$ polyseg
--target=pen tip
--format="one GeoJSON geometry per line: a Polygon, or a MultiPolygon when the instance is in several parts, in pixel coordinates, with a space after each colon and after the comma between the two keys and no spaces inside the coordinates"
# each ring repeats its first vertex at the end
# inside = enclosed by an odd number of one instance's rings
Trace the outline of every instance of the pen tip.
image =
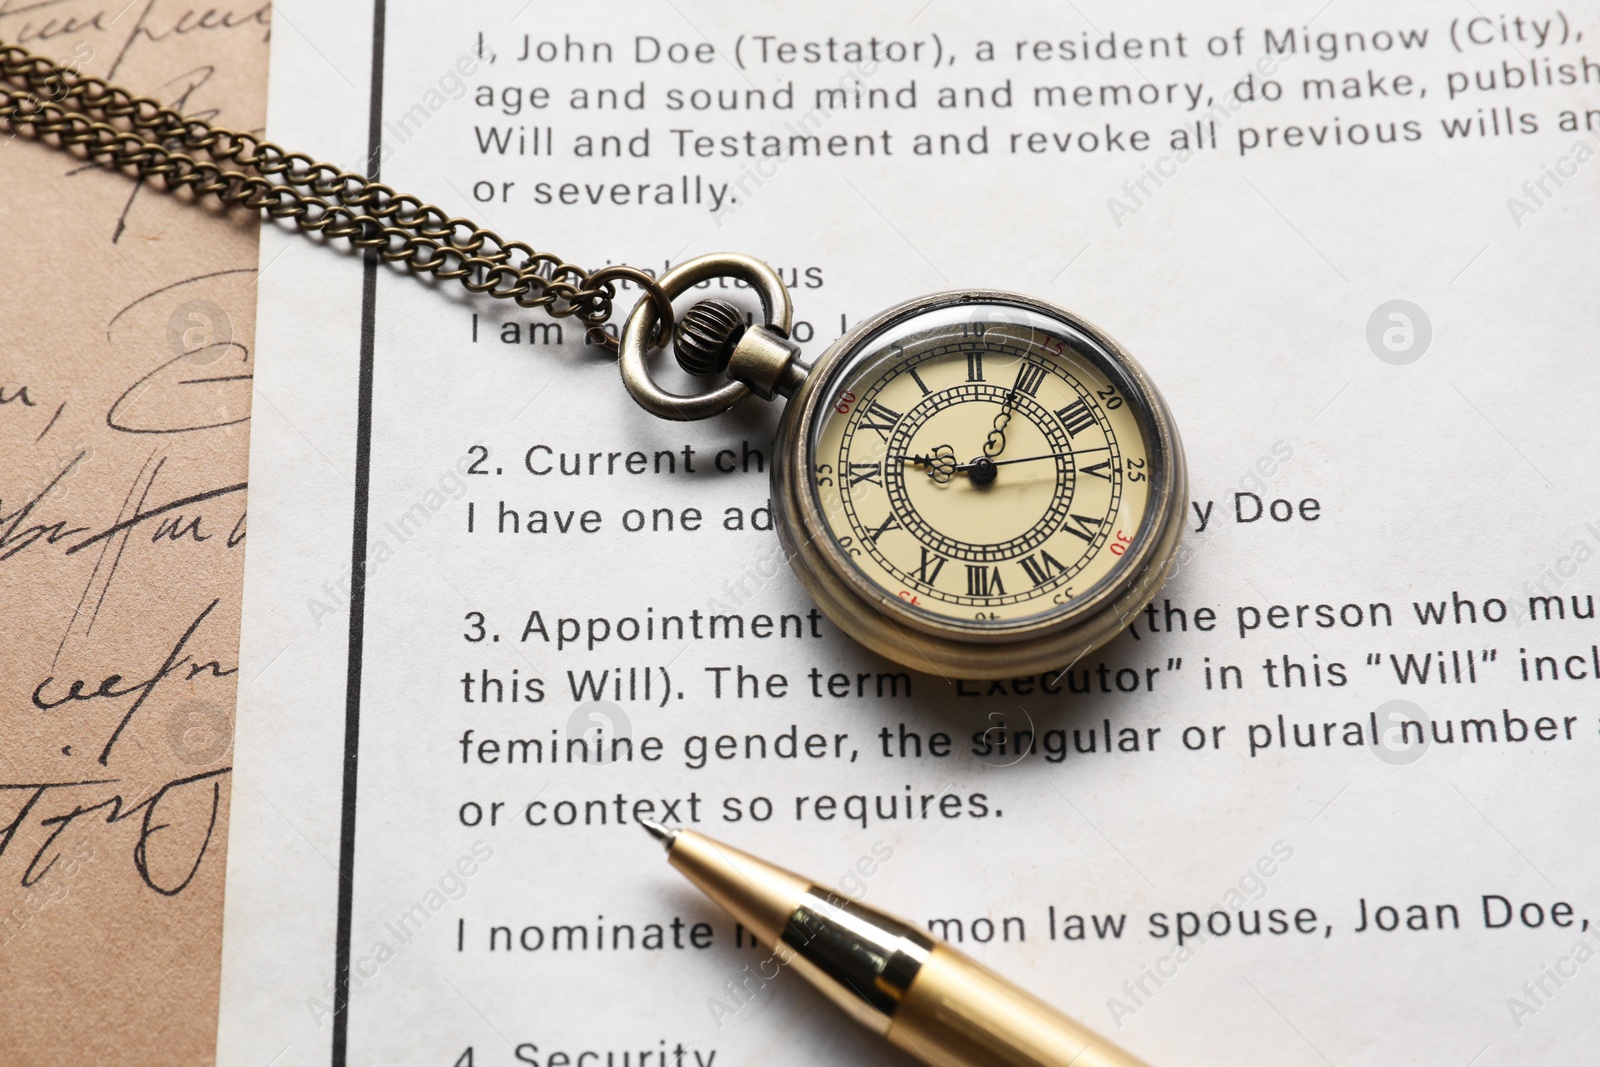
{"type": "Polygon", "coordinates": [[[656,839],[662,843],[663,847],[670,850],[676,838],[676,831],[671,830],[660,824],[650,820],[638,819],[639,824],[656,839]]]}

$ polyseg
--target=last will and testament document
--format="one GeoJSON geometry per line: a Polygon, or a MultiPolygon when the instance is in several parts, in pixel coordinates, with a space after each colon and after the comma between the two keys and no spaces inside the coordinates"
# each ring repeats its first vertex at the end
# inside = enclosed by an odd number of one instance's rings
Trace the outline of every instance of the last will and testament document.
{"type": "Polygon", "coordinates": [[[941,288],[1003,286],[1057,301],[1106,328],[1145,364],[1174,408],[1193,471],[1189,531],[1175,575],[1122,638],[1060,671],[984,684],[907,672],[845,640],[800,593],[769,526],[774,406],[757,403],[708,423],[667,425],[632,405],[611,362],[573,327],[276,230],[263,237],[251,505],[225,923],[221,1063],[649,1066],[898,1062],[795,980],[663,864],[640,819],[689,824],[918,921],[1156,1064],[1509,1064],[1582,1062],[1600,1033],[1600,874],[1589,847],[1600,739],[1600,513],[1593,459],[1596,240],[1600,233],[1600,25],[1589,9],[1372,4],[1077,5],[626,3],[605,7],[396,1],[277,8],[269,128],[273,136],[589,267],[624,261],[656,270],[707,250],[743,250],[773,263],[795,294],[796,335],[812,358],[846,327],[890,303],[941,288]]]}

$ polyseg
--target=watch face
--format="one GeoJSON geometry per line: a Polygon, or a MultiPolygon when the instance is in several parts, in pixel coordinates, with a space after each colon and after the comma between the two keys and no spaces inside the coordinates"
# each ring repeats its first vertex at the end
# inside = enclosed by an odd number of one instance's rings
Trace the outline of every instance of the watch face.
{"type": "Polygon", "coordinates": [[[1060,620],[1123,576],[1146,534],[1153,493],[1166,484],[1161,457],[1152,455],[1151,401],[1108,341],[1069,317],[1022,298],[952,294],[912,304],[832,360],[807,433],[812,497],[842,576],[914,623],[1010,631],[1060,620]]]}

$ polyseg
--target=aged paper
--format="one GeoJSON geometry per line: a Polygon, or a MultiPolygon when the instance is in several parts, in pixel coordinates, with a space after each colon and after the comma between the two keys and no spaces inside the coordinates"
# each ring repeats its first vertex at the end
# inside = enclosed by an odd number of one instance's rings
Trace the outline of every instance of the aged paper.
{"type": "MultiPolygon", "coordinates": [[[[222,217],[28,139],[0,134],[0,307],[0,687],[0,1059],[9,1064],[196,1064],[213,1058],[245,524],[245,493],[258,224],[249,215],[222,217]]],[[[0,2],[0,38],[153,96],[191,115],[250,130],[263,125],[268,26],[265,4],[200,9],[156,0],[109,3],[0,2]]]]}
{"type": "Polygon", "coordinates": [[[1157,1064],[1510,1064],[1585,1062],[1600,1031],[1600,872],[1587,845],[1600,737],[1593,423],[1600,32],[1592,11],[1361,2],[1212,5],[634,2],[593,7],[390,2],[279,9],[300,31],[275,42],[271,125],[279,140],[333,159],[576,263],[662,265],[723,248],[766,258],[794,291],[797,336],[812,359],[846,326],[912,295],[953,287],[1010,287],[1067,305],[1124,342],[1165,391],[1187,444],[1194,500],[1178,571],[1123,638],[1061,671],[990,684],[905,672],[849,643],[804,597],[768,527],[775,404],[688,426],[647,417],[573,327],[272,231],[262,245],[260,349],[219,1054],[222,1063],[654,1066],[900,1062],[807,991],[670,871],[636,821],[648,815],[691,825],[924,924],[1157,1064]]]}

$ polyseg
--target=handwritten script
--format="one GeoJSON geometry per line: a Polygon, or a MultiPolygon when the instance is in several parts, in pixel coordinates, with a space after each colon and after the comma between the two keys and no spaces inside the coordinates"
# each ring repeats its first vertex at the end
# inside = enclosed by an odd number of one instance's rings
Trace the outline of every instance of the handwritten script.
{"type": "MultiPolygon", "coordinates": [[[[28,252],[0,260],[0,291],[7,293],[0,333],[0,967],[7,973],[8,1006],[0,1010],[0,1047],[7,1062],[194,1063],[212,1059],[246,519],[248,429],[252,396],[256,229],[252,219],[193,210],[161,190],[0,129],[0,230],[28,252]]],[[[161,1],[0,0],[0,37],[204,119],[251,131],[262,126],[270,7],[265,2],[196,6],[161,1]]]]}

